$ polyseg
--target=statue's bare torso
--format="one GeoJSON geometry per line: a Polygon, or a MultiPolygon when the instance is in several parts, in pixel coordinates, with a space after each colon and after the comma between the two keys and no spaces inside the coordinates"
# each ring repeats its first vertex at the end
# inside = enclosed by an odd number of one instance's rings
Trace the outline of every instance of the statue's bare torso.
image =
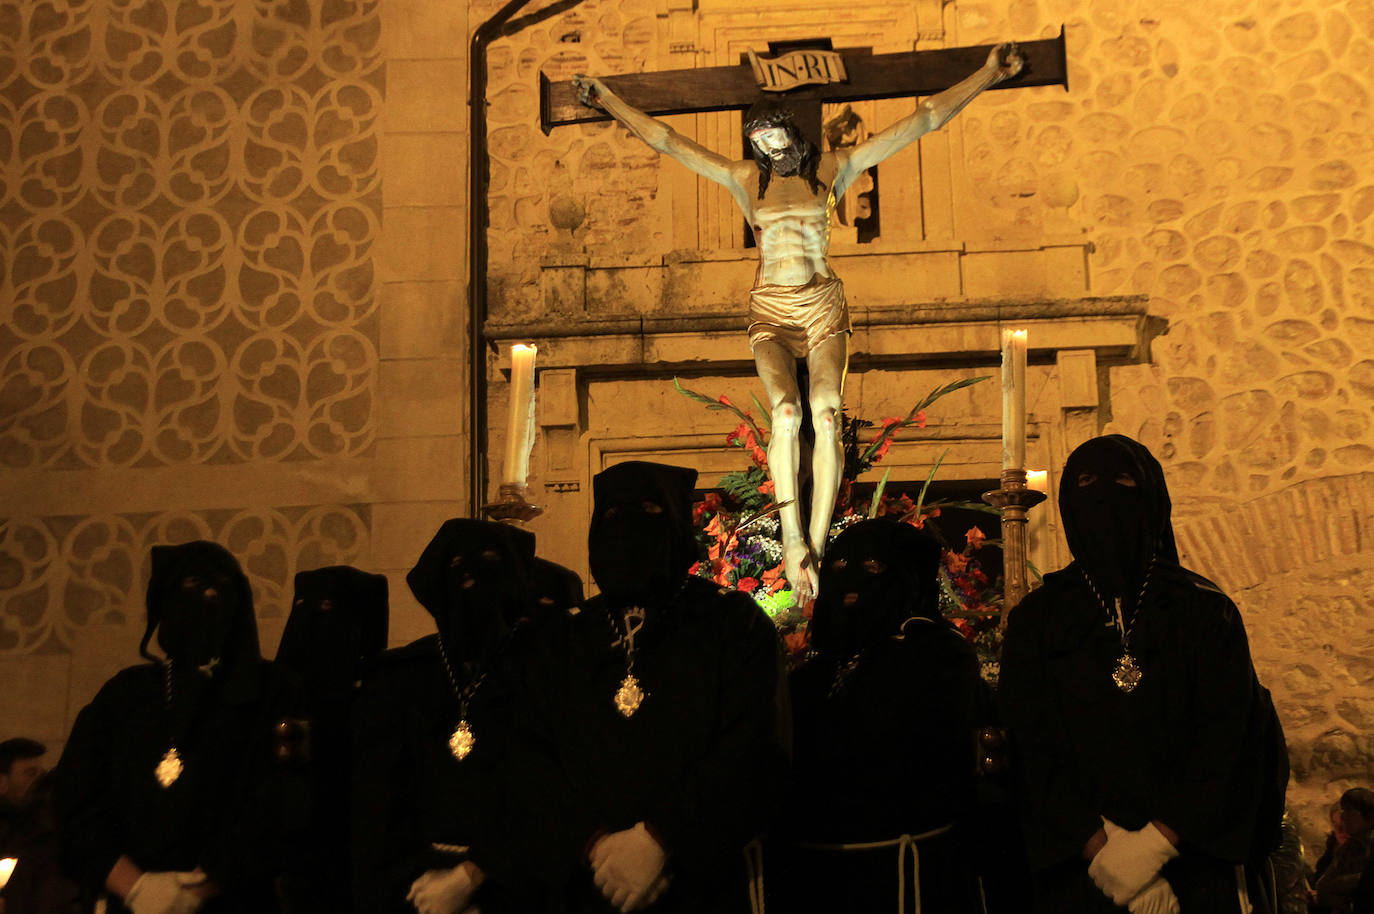
{"type": "Polygon", "coordinates": [[[823,154],[817,174],[820,186],[814,190],[804,177],[773,175],[762,201],[757,199],[758,170],[752,163],[743,163],[754,172],[754,189],[753,198],[743,207],[746,218],[753,228],[759,255],[759,265],[755,285],[800,286],[810,281],[813,276],[829,277],[833,275],[827,259],[831,219],[835,209],[835,158],[829,154],[823,154]]]}

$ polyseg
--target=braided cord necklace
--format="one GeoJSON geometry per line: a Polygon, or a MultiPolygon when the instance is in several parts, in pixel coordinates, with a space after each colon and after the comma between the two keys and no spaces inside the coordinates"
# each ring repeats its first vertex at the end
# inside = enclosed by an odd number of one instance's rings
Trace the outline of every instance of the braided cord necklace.
{"type": "Polygon", "coordinates": [[[636,656],[635,637],[644,625],[645,611],[642,607],[634,606],[628,608],[623,612],[624,628],[623,635],[607,605],[606,616],[613,636],[612,647],[619,645],[624,647],[626,662],[626,674],[613,698],[614,707],[625,719],[632,717],[649,695],[634,675],[634,667],[636,656]]]}
{"type": "Polygon", "coordinates": [[[157,765],[154,772],[157,781],[164,789],[168,788],[179,779],[184,769],[184,765],[179,755],[170,727],[172,703],[172,660],[169,658],[164,661],[164,690],[165,706],[169,723],[169,748],[157,765]]]}
{"type": "Polygon", "coordinates": [[[460,688],[447,654],[442,635],[437,635],[437,642],[442,663],[459,707],[459,722],[448,738],[448,747],[453,757],[460,762],[470,754],[475,746],[476,736],[467,718],[470,703],[478,690],[486,680],[489,670],[504,649],[510,639],[509,635],[503,639],[487,662],[479,666],[479,673],[464,687],[460,688]]]}
{"type": "Polygon", "coordinates": [[[1145,594],[1151,580],[1156,557],[1152,555],[1147,567],[1146,574],[1135,603],[1136,610],[1128,626],[1124,621],[1120,596],[1113,599],[1113,606],[1109,607],[1086,571],[1080,566],[1080,573],[1102,609],[1109,616],[1109,623],[1116,628],[1120,639],[1122,652],[1112,672],[1112,680],[1123,693],[1131,693],[1139,686],[1144,674],[1130,648],[1130,640],[1135,624],[1139,617],[1145,594]]]}

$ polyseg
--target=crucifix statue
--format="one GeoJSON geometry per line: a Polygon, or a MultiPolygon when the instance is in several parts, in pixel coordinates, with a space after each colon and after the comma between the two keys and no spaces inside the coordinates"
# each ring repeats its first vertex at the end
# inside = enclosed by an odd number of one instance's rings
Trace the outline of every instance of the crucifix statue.
{"type": "MultiPolygon", "coordinates": [[[[951,119],[981,92],[1020,73],[1027,61],[1015,44],[1005,43],[992,48],[982,66],[961,80],[923,99],[911,114],[856,146],[823,152],[799,129],[791,105],[776,95],[756,101],[743,118],[753,160],[735,161],[703,147],[631,104],[600,79],[577,75],[571,82],[582,105],[600,108],[648,145],[729,190],[752,230],[760,254],[749,306],[749,339],[773,421],[768,459],[781,521],[784,570],[800,604],[814,597],[818,586],[817,564],[825,548],[843,467],[840,414],[847,366],[850,319],[842,284],[828,263],[829,231],[836,204],[857,176],[951,119]],[[806,361],[809,379],[808,401],[815,435],[811,458],[813,490],[805,532],[798,497],[803,395],[798,382],[798,360],[806,361]]],[[[801,60],[788,73],[816,71],[823,79],[832,68],[801,60]]],[[[772,76],[780,66],[767,69],[751,54],[753,73],[772,76]]],[[[545,85],[545,125],[550,124],[550,86],[545,85]]],[[[866,96],[910,94],[900,88],[866,96]]],[[[589,119],[569,117],[561,123],[589,119]]]]}

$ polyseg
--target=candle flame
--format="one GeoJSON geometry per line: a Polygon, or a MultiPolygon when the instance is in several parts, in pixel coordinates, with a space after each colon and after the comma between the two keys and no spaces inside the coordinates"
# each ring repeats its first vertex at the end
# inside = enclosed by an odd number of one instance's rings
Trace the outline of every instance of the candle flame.
{"type": "Polygon", "coordinates": [[[7,884],[17,863],[17,858],[11,857],[0,859],[0,889],[3,889],[7,884]]]}
{"type": "Polygon", "coordinates": [[[1044,493],[1048,493],[1048,472],[1045,470],[1029,470],[1027,473],[1027,485],[1030,489],[1044,493]]]}

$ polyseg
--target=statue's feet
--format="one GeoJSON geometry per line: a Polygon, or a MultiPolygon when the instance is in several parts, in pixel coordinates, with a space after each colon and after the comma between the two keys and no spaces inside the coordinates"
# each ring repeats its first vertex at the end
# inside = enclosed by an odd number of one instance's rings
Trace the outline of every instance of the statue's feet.
{"type": "Polygon", "coordinates": [[[783,548],[784,571],[798,607],[804,607],[816,598],[819,587],[819,581],[811,551],[803,540],[792,544],[785,544],[783,548]]]}

